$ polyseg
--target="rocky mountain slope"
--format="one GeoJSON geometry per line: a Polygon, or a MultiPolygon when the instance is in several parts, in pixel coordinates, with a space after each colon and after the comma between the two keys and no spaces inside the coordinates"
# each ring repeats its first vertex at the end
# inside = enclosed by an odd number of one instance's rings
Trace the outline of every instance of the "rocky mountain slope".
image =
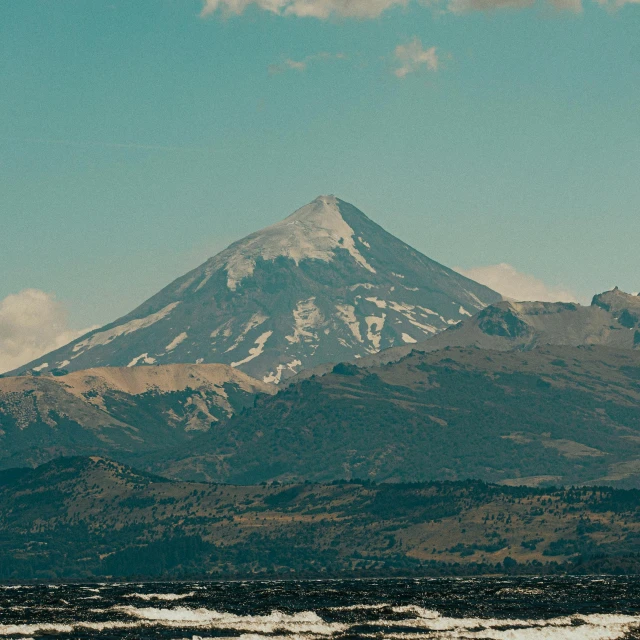
{"type": "Polygon", "coordinates": [[[252,484],[266,480],[317,481],[358,478],[397,482],[478,478],[489,482],[536,485],[596,483],[640,488],[640,351],[592,347],[547,346],[528,351],[497,352],[475,348],[449,348],[433,353],[414,352],[399,361],[380,367],[358,367],[348,364],[337,365],[332,373],[290,385],[275,396],[258,400],[255,406],[200,437],[181,450],[140,460],[148,469],[174,477],[252,484]]]}
{"type": "Polygon", "coordinates": [[[596,345],[620,349],[640,349],[640,296],[625,293],[617,289],[595,295],[590,306],[568,303],[530,302],[503,301],[493,304],[474,316],[414,347],[391,349],[378,355],[367,358],[367,364],[378,364],[402,357],[414,348],[424,351],[434,351],[448,347],[460,347],[475,346],[485,349],[500,350],[529,350],[538,346],[551,345],[583,346],[596,345]]]}
{"type": "Polygon", "coordinates": [[[332,196],[324,195],[280,222],[240,240],[196,269],[183,276],[124,317],[22,367],[18,373],[30,371],[77,370],[106,366],[125,367],[153,364],[186,363],[225,363],[265,382],[276,383],[316,364],[354,359],[394,346],[418,343],[501,299],[498,294],[429,259],[382,229],[353,206],[332,196]]]}
{"type": "Polygon", "coordinates": [[[61,376],[25,376],[0,378],[0,468],[27,464],[34,465],[57,456],[100,453],[121,455],[173,446],[188,440],[197,432],[205,431],[242,408],[253,404],[256,394],[273,393],[273,387],[224,365],[167,365],[152,367],[90,369],[61,376]]]}
{"type": "MultiPolygon", "coordinates": [[[[637,572],[640,519],[638,491],[600,489],[539,490],[523,487],[498,487],[477,482],[373,485],[367,484],[234,486],[169,482],[99,457],[59,459],[34,470],[13,470],[0,473],[0,579],[73,579],[253,575],[267,574],[292,575],[424,575],[569,572],[574,573],[637,572]]],[[[181,603],[190,607],[189,594],[181,603]]]]}
{"type": "MultiPolygon", "coordinates": [[[[619,349],[640,350],[640,296],[625,293],[617,289],[595,295],[590,306],[566,303],[500,301],[489,306],[475,315],[418,344],[394,347],[358,360],[350,360],[360,366],[375,366],[397,361],[414,350],[429,352],[451,347],[472,347],[500,351],[521,350],[526,351],[546,345],[585,346],[603,346],[619,349]]],[[[325,363],[301,372],[292,381],[296,381],[330,372],[336,363],[325,363]]]]}

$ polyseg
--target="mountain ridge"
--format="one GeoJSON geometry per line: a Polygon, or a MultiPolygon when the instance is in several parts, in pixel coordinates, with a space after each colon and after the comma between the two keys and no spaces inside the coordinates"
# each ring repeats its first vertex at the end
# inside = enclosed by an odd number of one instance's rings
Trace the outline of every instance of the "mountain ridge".
{"type": "MultiPolygon", "coordinates": [[[[617,288],[595,295],[590,306],[567,302],[544,302],[504,300],[491,304],[473,316],[426,340],[412,345],[391,348],[365,357],[356,362],[362,366],[382,365],[400,360],[412,351],[431,352],[451,347],[476,347],[497,351],[528,350],[549,345],[568,346],[600,346],[615,349],[640,350],[640,296],[623,292],[617,288]]],[[[293,382],[329,372],[336,363],[326,363],[300,373],[292,379],[293,382]]]]}
{"type": "Polygon", "coordinates": [[[79,455],[96,454],[127,457],[133,453],[178,445],[187,441],[197,433],[208,429],[245,407],[252,405],[256,396],[275,392],[274,388],[226,365],[160,365],[152,367],[90,369],[61,376],[45,375],[6,377],[0,378],[0,468],[41,463],[60,455],[79,455]]]}
{"type": "Polygon", "coordinates": [[[131,462],[155,473],[175,478],[249,484],[275,480],[327,482],[340,479],[365,478],[381,482],[455,481],[474,478],[494,483],[542,485],[604,484],[623,487],[640,487],[640,351],[591,346],[576,347],[552,345],[527,351],[494,351],[472,347],[449,347],[435,352],[414,351],[401,359],[382,366],[339,364],[329,373],[290,384],[273,397],[261,396],[253,406],[180,448],[167,452],[159,452],[131,462]]]}

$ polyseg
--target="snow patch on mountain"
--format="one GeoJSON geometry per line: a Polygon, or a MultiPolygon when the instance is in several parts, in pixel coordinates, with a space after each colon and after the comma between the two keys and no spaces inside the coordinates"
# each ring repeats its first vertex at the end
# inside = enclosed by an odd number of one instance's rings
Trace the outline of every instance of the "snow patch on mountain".
{"type": "Polygon", "coordinates": [[[168,316],[181,302],[173,302],[157,312],[146,317],[132,320],[124,324],[120,325],[108,330],[95,333],[86,339],[73,345],[73,352],[77,354],[75,358],[85,351],[101,345],[105,345],[117,337],[131,333],[149,327],[168,316]]]}
{"type": "Polygon", "coordinates": [[[181,332],[170,344],[168,344],[165,349],[168,353],[169,352],[173,350],[183,342],[188,336],[189,335],[185,332],[181,332]]]}
{"type": "Polygon", "coordinates": [[[336,305],[336,309],[338,313],[338,318],[344,322],[350,330],[353,335],[358,342],[362,344],[363,340],[360,330],[360,326],[355,314],[355,307],[352,305],[336,305]]]}
{"type": "Polygon", "coordinates": [[[378,308],[382,308],[383,309],[387,307],[387,305],[386,301],[378,299],[377,297],[368,297],[370,298],[366,298],[366,300],[375,304],[378,308]]]}
{"type": "Polygon", "coordinates": [[[389,307],[395,311],[404,314],[411,312],[416,308],[411,305],[404,303],[398,303],[394,301],[389,301],[389,307]]]}
{"type": "Polygon", "coordinates": [[[370,283],[359,283],[349,287],[350,291],[354,291],[361,287],[367,290],[373,289],[377,287],[374,284],[370,283]]]}
{"type": "Polygon", "coordinates": [[[263,377],[263,381],[269,384],[273,384],[277,385],[281,382],[282,376],[285,371],[289,371],[294,376],[298,371],[298,367],[302,367],[302,362],[297,359],[293,361],[286,364],[281,364],[277,366],[276,373],[272,372],[267,375],[263,377]]]}
{"type": "Polygon", "coordinates": [[[149,357],[148,353],[145,353],[138,356],[132,360],[127,366],[127,368],[131,368],[136,366],[141,363],[149,365],[156,363],[156,359],[152,357],[149,357]]]}
{"type": "Polygon", "coordinates": [[[440,317],[438,313],[428,308],[418,305],[417,308],[429,315],[432,315],[440,317]]]}
{"type": "Polygon", "coordinates": [[[224,323],[211,332],[210,338],[216,338],[221,335],[226,338],[232,337],[232,320],[229,320],[224,323]]]}
{"type": "Polygon", "coordinates": [[[285,338],[290,344],[298,344],[303,340],[307,342],[318,338],[317,334],[313,330],[318,328],[322,323],[324,319],[321,312],[315,304],[316,297],[310,299],[298,302],[296,307],[293,311],[294,323],[294,331],[293,335],[286,335],[285,338]]]}
{"type": "Polygon", "coordinates": [[[227,349],[226,352],[227,353],[236,349],[240,343],[244,341],[245,338],[248,333],[262,324],[268,320],[268,317],[262,314],[258,313],[252,316],[248,323],[245,324],[232,346],[227,349]]]}
{"type": "Polygon", "coordinates": [[[235,368],[247,363],[253,360],[262,354],[264,350],[265,345],[269,338],[273,335],[273,331],[269,331],[264,333],[256,339],[255,343],[256,347],[249,349],[249,355],[244,359],[240,361],[231,363],[231,367],[235,368]]]}
{"type": "Polygon", "coordinates": [[[466,289],[465,288],[465,293],[469,295],[475,303],[473,306],[478,310],[480,310],[484,309],[487,305],[474,294],[466,289]]]}
{"type": "Polygon", "coordinates": [[[380,351],[381,337],[381,332],[385,324],[386,314],[382,314],[382,317],[372,316],[367,316],[365,319],[367,326],[367,337],[373,346],[374,352],[380,351]]]}

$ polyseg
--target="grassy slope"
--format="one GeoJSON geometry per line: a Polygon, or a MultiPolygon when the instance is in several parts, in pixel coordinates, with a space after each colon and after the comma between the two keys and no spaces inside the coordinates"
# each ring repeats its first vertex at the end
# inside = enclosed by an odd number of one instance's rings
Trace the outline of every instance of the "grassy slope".
{"type": "Polygon", "coordinates": [[[604,489],[550,490],[490,486],[477,482],[406,485],[335,484],[331,485],[233,486],[170,482],[100,458],[71,458],[54,461],[35,470],[0,472],[0,578],[89,578],[101,576],[127,576],[232,575],[258,573],[438,574],[494,572],[498,570],[530,572],[559,571],[558,562],[573,571],[638,571],[640,560],[632,555],[640,550],[639,492],[604,489]]]}

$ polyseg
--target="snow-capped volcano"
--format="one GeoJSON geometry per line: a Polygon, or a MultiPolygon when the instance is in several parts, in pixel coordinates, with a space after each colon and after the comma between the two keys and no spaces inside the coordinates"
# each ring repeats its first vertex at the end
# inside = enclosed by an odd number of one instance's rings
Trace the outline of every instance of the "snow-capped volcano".
{"type": "MultiPolygon", "coordinates": [[[[253,274],[257,260],[272,261],[283,257],[292,260],[297,266],[301,260],[309,259],[330,262],[334,259],[336,250],[343,249],[361,266],[373,274],[377,273],[359,251],[354,238],[354,230],[350,227],[342,216],[336,198],[332,196],[321,196],[311,203],[295,212],[284,220],[272,226],[253,234],[242,240],[209,261],[206,271],[208,275],[223,267],[227,273],[227,286],[234,291],[244,278],[253,274]]],[[[366,242],[358,238],[361,245],[366,246],[366,242]]]]}
{"type": "Polygon", "coordinates": [[[389,347],[420,342],[501,299],[500,295],[437,263],[392,236],[351,205],[333,196],[321,196],[280,222],[235,243],[194,270],[181,277],[126,316],[20,369],[46,373],[56,369],[75,370],[94,367],[181,363],[225,363],[267,382],[277,383],[301,370],[318,364],[358,358],[389,347]]]}

